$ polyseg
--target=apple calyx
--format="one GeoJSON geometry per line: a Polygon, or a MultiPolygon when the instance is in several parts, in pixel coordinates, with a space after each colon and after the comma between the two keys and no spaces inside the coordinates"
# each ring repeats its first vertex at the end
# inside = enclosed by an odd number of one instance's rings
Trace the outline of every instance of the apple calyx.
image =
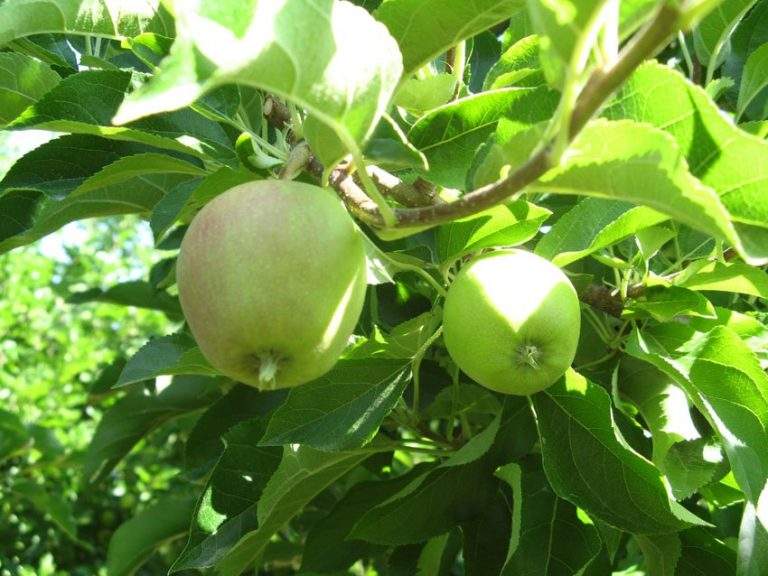
{"type": "Polygon", "coordinates": [[[541,366],[539,361],[541,353],[538,347],[530,344],[526,344],[519,347],[517,351],[518,357],[518,363],[528,366],[536,370],[540,369],[541,366]]]}
{"type": "Polygon", "coordinates": [[[272,351],[268,351],[258,354],[259,380],[263,388],[270,389],[274,387],[277,373],[280,367],[280,357],[272,351]]]}

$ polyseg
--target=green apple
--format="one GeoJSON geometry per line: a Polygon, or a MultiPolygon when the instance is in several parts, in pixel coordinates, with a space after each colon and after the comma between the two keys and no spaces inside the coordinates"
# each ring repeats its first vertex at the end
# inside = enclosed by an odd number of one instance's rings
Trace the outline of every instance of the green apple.
{"type": "Polygon", "coordinates": [[[366,267],[363,239],[344,207],[330,190],[296,182],[265,180],[237,186],[215,198],[196,215],[183,239],[177,265],[177,280],[182,309],[192,332],[203,354],[215,368],[233,379],[264,389],[296,386],[321,376],[333,366],[346,346],[361,312],[366,291],[366,267]]]}
{"type": "Polygon", "coordinates": [[[528,395],[543,390],[558,380],[572,363],[578,345],[580,328],[580,307],[575,289],[562,271],[547,260],[528,252],[516,249],[498,251],[481,256],[463,267],[449,288],[444,311],[444,341],[449,353],[458,366],[475,381],[491,389],[505,394],[528,395]]]}

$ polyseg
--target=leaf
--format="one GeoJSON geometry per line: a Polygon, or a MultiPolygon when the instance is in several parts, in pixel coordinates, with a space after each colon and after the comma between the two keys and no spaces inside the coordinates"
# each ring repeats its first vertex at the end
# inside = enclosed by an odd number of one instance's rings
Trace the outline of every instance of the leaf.
{"type": "Polygon", "coordinates": [[[465,189],[467,169],[478,148],[494,131],[499,120],[506,118],[515,127],[526,127],[548,119],[557,105],[558,95],[545,87],[535,88],[507,88],[464,97],[425,114],[413,125],[408,134],[408,138],[427,158],[430,169],[422,175],[430,181],[449,188],[465,189]]]}
{"type": "Polygon", "coordinates": [[[500,488],[493,496],[481,514],[469,521],[461,525],[463,540],[463,554],[466,576],[478,576],[499,575],[505,563],[510,540],[510,533],[512,516],[510,506],[500,488]]]}
{"type": "Polygon", "coordinates": [[[131,143],[114,142],[90,136],[72,135],[56,139],[32,151],[17,162],[0,183],[0,253],[31,243],[73,221],[82,219],[132,213],[148,213],[166,191],[200,171],[197,167],[166,155],[143,153],[146,147],[131,143]]]}
{"type": "Polygon", "coordinates": [[[112,406],[105,412],[88,447],[84,461],[84,475],[89,482],[94,483],[107,476],[140,439],[157,427],[170,420],[206,406],[216,399],[219,394],[219,385],[216,379],[201,377],[179,377],[159,393],[151,393],[143,389],[132,390],[112,406]]]}
{"type": "Polygon", "coordinates": [[[744,68],[742,80],[739,90],[737,109],[737,117],[741,117],[748,106],[752,101],[768,84],[768,43],[765,43],[749,55],[744,68]]]}
{"type": "Polygon", "coordinates": [[[286,98],[305,108],[335,134],[348,151],[356,151],[368,137],[387,107],[402,72],[399,50],[387,31],[364,10],[349,3],[329,0],[287,0],[283,2],[238,3],[234,1],[204,0],[177,13],[177,35],[169,57],[163,61],[153,79],[126,98],[114,119],[116,124],[122,124],[150,114],[177,109],[188,105],[212,90],[226,84],[236,83],[263,89],[286,98]]]}
{"type": "Polygon", "coordinates": [[[189,530],[189,519],[194,507],[194,499],[190,497],[165,496],[120,526],[111,537],[107,554],[106,567],[110,576],[130,576],[161,546],[172,540],[182,536],[189,530]]]}
{"type": "Polygon", "coordinates": [[[625,310],[628,318],[646,314],[660,322],[668,322],[682,316],[697,316],[707,318],[716,318],[715,308],[704,296],[692,290],[675,286],[654,286],[646,290],[643,295],[630,301],[625,310]]]}
{"type": "Polygon", "coordinates": [[[395,99],[395,104],[403,108],[414,115],[419,116],[432,109],[445,104],[451,100],[457,89],[457,80],[452,74],[440,73],[422,78],[415,77],[405,80],[399,89],[395,99]]]}
{"type": "Polygon", "coordinates": [[[372,454],[371,450],[330,453],[320,452],[308,447],[289,446],[284,448],[283,458],[278,468],[265,488],[258,505],[257,514],[259,527],[245,536],[216,563],[216,572],[222,576],[237,576],[261,554],[271,538],[283,525],[300,511],[313,498],[330,484],[362,462],[372,454]]]}
{"type": "Polygon", "coordinates": [[[377,19],[385,24],[400,46],[404,63],[403,77],[409,77],[421,66],[464,39],[471,37],[506,19],[524,7],[523,0],[478,0],[468,3],[464,0],[387,0],[373,13],[377,19]]]}
{"type": "MultiPolygon", "coordinates": [[[[558,0],[554,2],[540,2],[533,0],[527,2],[529,16],[534,29],[540,36],[542,62],[547,75],[553,79],[556,70],[562,76],[563,66],[567,67],[570,63],[579,44],[590,30],[590,25],[600,11],[604,9],[605,3],[600,1],[588,0],[558,0]]],[[[563,81],[561,76],[557,81],[563,81]]]]}
{"type": "Polygon", "coordinates": [[[80,304],[90,302],[103,302],[123,306],[128,306],[163,311],[173,318],[181,318],[181,309],[177,298],[164,291],[155,289],[150,283],[142,281],[132,281],[115,285],[105,290],[94,288],[84,291],[70,293],[66,301],[71,304],[80,304]]]}
{"type": "Polygon", "coordinates": [[[18,451],[25,447],[31,440],[29,433],[17,414],[1,409],[0,410],[0,462],[12,456],[18,451]]]}
{"type": "Polygon", "coordinates": [[[384,418],[399,400],[410,377],[403,361],[384,359],[366,359],[362,360],[342,360],[327,374],[309,383],[290,390],[286,402],[275,411],[271,418],[266,432],[261,441],[263,445],[303,444],[320,450],[335,451],[346,450],[362,446],[372,439],[384,418]]]}
{"type": "Polygon", "coordinates": [[[2,52],[0,56],[0,128],[14,120],[25,108],[37,101],[60,81],[59,75],[50,68],[47,64],[21,54],[10,52],[2,52]]]}
{"type": "Polygon", "coordinates": [[[643,553],[644,559],[644,565],[648,574],[656,576],[674,576],[677,572],[677,567],[681,554],[681,543],[679,537],[675,534],[666,534],[661,536],[651,535],[638,535],[635,537],[643,553]]]}
{"type": "Polygon", "coordinates": [[[484,89],[489,90],[512,86],[534,86],[544,84],[544,79],[541,73],[539,58],[539,37],[535,35],[530,35],[519,40],[505,51],[489,71],[484,83],[484,89]]]}
{"type": "Polygon", "coordinates": [[[669,133],[674,137],[687,160],[691,174],[717,192],[728,211],[743,245],[741,249],[743,257],[751,264],[768,263],[768,197],[764,194],[765,184],[768,179],[768,142],[751,135],[740,129],[727,119],[701,88],[692,84],[677,72],[655,63],[645,63],[638,68],[605,111],[609,118],[630,118],[636,121],[649,123],[669,133]]]}
{"type": "Polygon", "coordinates": [[[115,386],[119,387],[154,378],[161,375],[215,375],[219,374],[207,361],[191,336],[183,331],[172,335],[151,339],[135,354],[128,361],[115,386]]]}
{"type": "Polygon", "coordinates": [[[743,252],[741,242],[731,222],[731,217],[714,191],[692,177],[676,141],[660,129],[629,121],[610,122],[603,120],[596,120],[587,126],[574,141],[562,165],[548,172],[527,190],[534,192],[548,192],[566,194],[577,194],[611,198],[647,206],[713,236],[726,239],[743,252]]]}
{"type": "Polygon", "coordinates": [[[100,396],[109,394],[113,392],[112,388],[117,381],[126,363],[126,359],[120,355],[111,363],[104,368],[93,382],[89,388],[88,393],[93,396],[100,396]]]}
{"type": "Polygon", "coordinates": [[[741,576],[761,576],[768,562],[768,531],[765,526],[760,520],[755,505],[748,501],[745,506],[739,531],[738,539],[737,574],[741,576]]]}
{"type": "Polygon", "coordinates": [[[6,128],[10,130],[36,129],[77,134],[87,134],[111,139],[144,144],[158,148],[204,158],[208,157],[232,163],[236,162],[235,153],[229,138],[220,125],[205,118],[192,110],[187,109],[139,120],[126,127],[111,127],[111,120],[121,104],[130,85],[131,73],[124,71],[98,70],[86,70],[67,77],[35,103],[27,109],[6,128]]]}
{"type": "Polygon", "coordinates": [[[617,437],[608,394],[601,388],[570,369],[566,376],[542,393],[531,397],[536,414],[541,442],[544,467],[548,479],[557,495],[583,509],[589,514],[621,530],[641,534],[663,533],[677,531],[703,522],[674,501],[670,500],[659,472],[652,464],[631,450],[621,437],[617,437]]]}
{"type": "Polygon", "coordinates": [[[548,210],[523,200],[518,200],[510,203],[500,205],[472,216],[454,221],[439,228],[437,234],[437,256],[444,266],[450,265],[453,261],[468,253],[495,246],[515,246],[525,243],[536,235],[541,225],[552,213],[548,210]]]}
{"type": "Polygon", "coordinates": [[[597,529],[592,525],[585,524],[577,516],[576,507],[557,497],[549,486],[540,461],[529,456],[519,464],[511,463],[501,467],[496,471],[496,475],[507,483],[512,490],[514,501],[511,536],[506,562],[502,571],[502,576],[519,574],[566,575],[581,574],[584,569],[601,551],[602,546],[597,529]]]}
{"type": "Polygon", "coordinates": [[[734,29],[739,22],[754,4],[756,0],[725,0],[716,5],[699,23],[696,29],[696,44],[699,48],[697,54],[704,65],[708,67],[715,67],[719,66],[719,60],[712,61],[713,56],[722,56],[722,51],[734,29]]]}
{"type": "Polygon", "coordinates": [[[49,492],[44,486],[31,480],[17,479],[12,484],[12,492],[32,503],[39,513],[50,517],[51,521],[71,540],[79,543],[77,535],[77,527],[72,502],[68,500],[62,495],[49,492]]]}
{"type": "MultiPolygon", "coordinates": [[[[250,417],[232,426],[216,441],[223,443],[224,450],[218,450],[218,459],[195,509],[189,538],[183,551],[174,563],[170,573],[186,570],[200,570],[214,566],[244,535],[257,528],[256,507],[270,478],[281,463],[282,448],[258,446],[258,439],[264,434],[267,413],[274,405],[275,396],[261,394],[262,399],[267,399],[265,405],[257,408],[250,417]]],[[[219,413],[224,404],[211,413],[219,413]]],[[[227,424],[231,424],[232,420],[226,419],[227,424]]],[[[236,396],[242,398],[242,393],[236,396]]]]}
{"type": "Polygon", "coordinates": [[[407,136],[400,127],[389,115],[385,114],[380,121],[365,149],[365,156],[383,168],[400,169],[404,168],[421,169],[428,170],[428,164],[425,156],[410,143],[407,136]]]}
{"type": "Polygon", "coordinates": [[[487,462],[482,459],[465,465],[443,466],[419,476],[409,483],[404,489],[384,503],[372,508],[358,521],[349,537],[379,544],[398,545],[418,542],[442,534],[458,524],[469,521],[484,510],[491,494],[495,493],[496,485],[487,462]],[[429,502],[429,514],[424,514],[425,502],[429,502]]]}
{"type": "MultiPolygon", "coordinates": [[[[386,501],[371,509],[356,523],[350,537],[378,544],[400,545],[418,542],[437,536],[464,522],[470,522],[488,506],[489,496],[495,492],[496,484],[492,477],[493,462],[500,456],[493,445],[501,428],[502,418],[498,414],[489,425],[435,469],[418,475],[396,494],[386,501]],[[423,514],[424,502],[431,502],[429,515],[423,514]]],[[[510,403],[509,409],[504,412],[504,427],[515,428],[518,437],[522,435],[525,413],[515,409],[515,403],[510,403]]]]}
{"type": "Polygon", "coordinates": [[[60,33],[86,35],[118,39],[135,36],[145,31],[154,31],[173,38],[173,20],[158,0],[146,0],[139,5],[131,2],[127,3],[120,0],[104,0],[97,6],[85,0],[38,0],[31,2],[24,0],[6,0],[0,7],[0,47],[18,38],[45,33],[60,33]]]}
{"type": "Polygon", "coordinates": [[[187,467],[196,470],[204,470],[218,460],[225,449],[224,434],[241,423],[257,417],[265,417],[285,400],[285,390],[264,392],[243,384],[237,384],[207,409],[198,419],[187,440],[185,448],[185,462],[187,467]]]}
{"type": "Polygon", "coordinates": [[[192,180],[184,182],[164,196],[155,206],[150,217],[150,225],[156,240],[164,237],[170,228],[177,222],[189,223],[198,210],[218,195],[236,186],[254,180],[254,175],[244,170],[234,170],[227,167],[223,167],[216,171],[207,175],[201,180],[192,180]]]}
{"type": "Polygon", "coordinates": [[[706,529],[695,528],[679,533],[681,543],[681,553],[677,568],[677,576],[686,576],[690,574],[701,574],[707,576],[717,576],[736,573],[736,554],[730,547],[714,537],[706,529]]]}
{"type": "Polygon", "coordinates": [[[326,573],[345,570],[354,563],[356,559],[384,551],[383,547],[371,544],[361,540],[349,539],[348,536],[354,525],[368,510],[395,495],[419,472],[421,468],[415,468],[403,476],[383,481],[363,482],[352,487],[327,515],[317,522],[309,531],[303,553],[301,568],[302,572],[311,572],[326,573]]]}
{"type": "Polygon", "coordinates": [[[571,209],[560,217],[551,228],[538,242],[535,249],[536,254],[548,259],[558,266],[563,267],[602,249],[617,243],[633,234],[667,220],[667,216],[645,206],[635,206],[628,202],[610,199],[589,197],[581,200],[571,209]]]}
{"type": "Polygon", "coordinates": [[[681,285],[691,290],[704,291],[716,291],[745,294],[762,298],[768,298],[768,274],[759,268],[754,267],[739,263],[728,263],[712,262],[704,266],[693,275],[685,280],[681,285]]]}
{"type": "Polygon", "coordinates": [[[700,333],[674,353],[665,349],[653,339],[652,335],[633,332],[627,344],[628,353],[653,364],[670,376],[684,388],[692,402],[705,416],[720,438],[731,465],[736,481],[751,502],[756,504],[768,478],[768,446],[762,441],[768,428],[768,377],[761,369],[758,360],[733,330],[719,325],[704,335],[700,333]]]}

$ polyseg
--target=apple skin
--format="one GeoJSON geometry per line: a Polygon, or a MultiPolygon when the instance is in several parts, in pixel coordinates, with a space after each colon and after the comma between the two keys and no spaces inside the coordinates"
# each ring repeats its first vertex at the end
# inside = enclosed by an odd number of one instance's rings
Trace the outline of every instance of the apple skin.
{"type": "Polygon", "coordinates": [[[443,333],[445,344],[451,357],[464,372],[483,386],[504,394],[529,395],[541,391],[557,381],[572,363],[578,345],[580,328],[580,307],[575,289],[562,271],[550,262],[527,251],[515,249],[498,251],[481,256],[463,267],[449,288],[445,303],[443,333]]]}
{"type": "Polygon", "coordinates": [[[183,239],[177,264],[177,281],[182,309],[192,332],[203,354],[214,367],[233,379],[265,390],[297,386],[319,377],[331,369],[347,345],[363,306],[366,288],[366,265],[363,239],[345,208],[330,190],[302,183],[272,180],[263,180],[237,186],[216,197],[195,216],[183,239]]]}

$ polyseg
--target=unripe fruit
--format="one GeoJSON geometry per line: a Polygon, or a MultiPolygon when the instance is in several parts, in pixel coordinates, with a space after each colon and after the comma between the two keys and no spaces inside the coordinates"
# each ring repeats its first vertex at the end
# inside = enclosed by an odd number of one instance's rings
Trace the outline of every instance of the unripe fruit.
{"type": "Polygon", "coordinates": [[[366,270],[363,240],[343,206],[330,190],[295,182],[268,180],[243,184],[223,193],[205,206],[193,220],[182,243],[177,265],[177,279],[182,309],[201,351],[214,367],[233,379],[265,389],[281,388],[299,385],[321,376],[333,366],[344,349],[360,315],[366,291],[366,270]]]}
{"type": "Polygon", "coordinates": [[[503,250],[479,257],[463,267],[449,288],[444,311],[444,341],[451,357],[464,372],[479,383],[491,389],[505,394],[528,395],[541,391],[559,379],[572,362],[578,345],[580,326],[580,309],[577,295],[572,285],[563,272],[547,260],[523,250],[503,250]]]}

